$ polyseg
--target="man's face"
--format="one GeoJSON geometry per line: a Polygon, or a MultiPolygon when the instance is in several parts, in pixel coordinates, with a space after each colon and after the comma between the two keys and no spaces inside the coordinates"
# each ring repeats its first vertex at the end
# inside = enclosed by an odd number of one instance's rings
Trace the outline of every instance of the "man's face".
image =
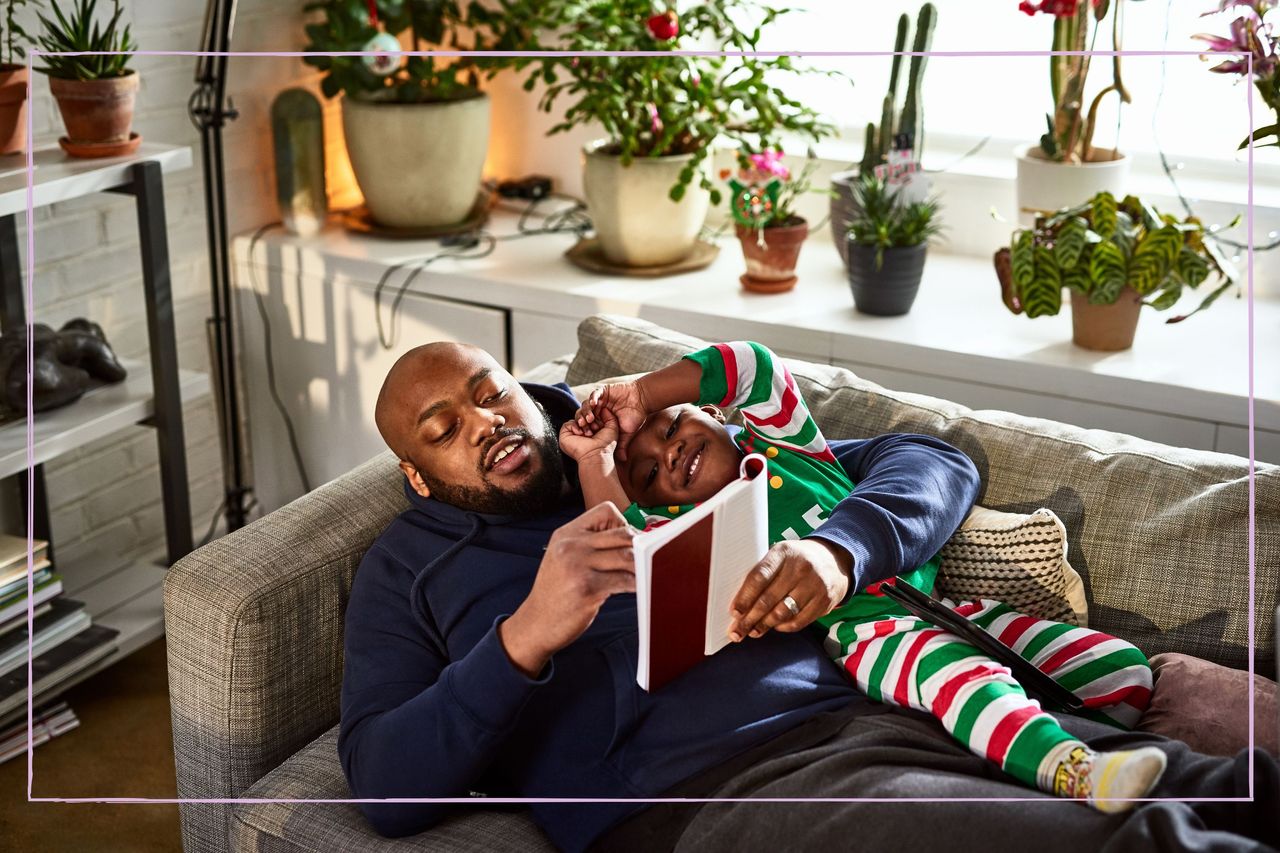
{"type": "Polygon", "coordinates": [[[626,461],[619,471],[624,490],[630,499],[643,506],[682,505],[705,501],[738,477],[742,453],[725,430],[719,413],[685,404],[671,407],[650,415],[637,431],[628,448],[626,461]]]}
{"type": "Polygon", "coordinates": [[[411,364],[384,389],[385,403],[396,412],[392,430],[383,432],[402,459],[400,465],[416,492],[470,511],[508,515],[532,514],[557,504],[564,488],[564,474],[556,433],[547,416],[515,380],[483,351],[449,345],[434,345],[427,356],[411,364]],[[399,437],[401,446],[395,448],[393,436],[399,437]]]}

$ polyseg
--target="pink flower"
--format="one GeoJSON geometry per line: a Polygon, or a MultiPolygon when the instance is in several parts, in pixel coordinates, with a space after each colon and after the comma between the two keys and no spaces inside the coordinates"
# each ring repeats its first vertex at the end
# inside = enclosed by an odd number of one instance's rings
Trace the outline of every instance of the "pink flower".
{"type": "Polygon", "coordinates": [[[748,159],[755,171],[762,177],[767,179],[775,177],[785,180],[790,178],[790,170],[781,162],[782,152],[778,150],[767,150],[763,152],[749,155],[748,159]]]}
{"type": "Polygon", "coordinates": [[[1196,34],[1193,38],[1207,42],[1210,51],[1217,53],[1237,54],[1212,68],[1213,72],[1247,74],[1249,69],[1249,60],[1239,54],[1251,54],[1254,75],[1263,79],[1275,71],[1280,60],[1277,43],[1272,34],[1270,25],[1262,22],[1261,18],[1246,14],[1231,21],[1229,37],[1206,34],[1196,34]]]}
{"type": "Polygon", "coordinates": [[[651,102],[646,105],[650,116],[652,133],[657,134],[661,133],[663,127],[663,123],[661,119],[657,108],[655,104],[651,102]]]}
{"type": "Polygon", "coordinates": [[[648,30],[654,39],[660,41],[669,41],[675,38],[679,31],[678,17],[675,11],[669,9],[667,12],[649,17],[646,22],[648,30]]]}

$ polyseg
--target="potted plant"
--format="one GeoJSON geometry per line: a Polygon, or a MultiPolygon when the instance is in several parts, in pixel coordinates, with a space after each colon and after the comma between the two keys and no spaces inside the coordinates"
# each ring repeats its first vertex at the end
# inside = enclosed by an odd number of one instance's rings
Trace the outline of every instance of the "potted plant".
{"type": "MultiPolygon", "coordinates": [[[[762,293],[777,293],[791,290],[797,282],[795,269],[801,247],[809,232],[808,222],[794,212],[794,204],[800,195],[809,191],[816,162],[812,153],[797,176],[782,161],[782,152],[776,149],[740,155],[738,175],[730,179],[731,192],[730,207],[748,271],[739,278],[745,290],[762,293]]],[[[721,178],[730,178],[727,169],[721,178]]]]}
{"type": "Polygon", "coordinates": [[[922,88],[927,59],[937,21],[937,12],[932,3],[924,3],[918,12],[908,68],[906,93],[899,105],[899,79],[903,64],[903,53],[911,36],[911,19],[905,12],[899,17],[887,93],[884,98],[879,124],[869,122],[866,127],[863,156],[858,167],[834,174],[831,179],[830,221],[833,241],[846,267],[848,263],[846,234],[856,210],[854,202],[855,188],[861,175],[873,175],[878,168],[883,173],[890,165],[890,158],[917,165],[922,155],[924,134],[922,88]]]}
{"type": "Polygon", "coordinates": [[[1198,220],[1190,216],[1184,220],[1160,212],[1131,195],[1119,202],[1105,190],[1086,202],[1038,219],[1032,228],[1014,231],[1010,246],[996,252],[995,263],[1005,305],[1012,311],[1032,318],[1059,313],[1064,286],[1070,291],[1074,343],[1084,348],[1111,352],[1131,347],[1142,304],[1162,311],[1176,304],[1185,287],[1196,289],[1215,272],[1222,282],[1192,311],[1165,321],[1176,324],[1210,305],[1236,279],[1236,272],[1215,247],[1198,220]]]}
{"type": "Polygon", "coordinates": [[[750,0],[706,0],[688,5],[655,9],[652,0],[582,3],[577,0],[516,0],[520,27],[529,33],[528,49],[561,51],[570,55],[527,58],[516,62],[516,68],[533,67],[524,88],[545,87],[538,106],[549,113],[562,99],[570,101],[552,134],[586,124],[602,126],[606,136],[584,148],[584,188],[594,227],[605,257],[615,265],[638,267],[664,265],[684,259],[693,249],[710,205],[721,198],[707,166],[713,143],[720,137],[761,150],[776,148],[778,135],[785,132],[815,139],[832,131],[813,111],[788,96],[777,86],[777,72],[797,72],[790,57],[665,55],[674,50],[715,49],[753,53],[761,29],[783,12],[750,0]],[[594,51],[648,51],[657,55],[615,56],[573,56],[594,51]]]}
{"type": "Polygon", "coordinates": [[[1264,102],[1276,116],[1276,121],[1254,130],[1239,144],[1239,149],[1245,149],[1251,142],[1256,146],[1280,147],[1280,47],[1272,32],[1273,19],[1267,20],[1268,14],[1276,8],[1275,0],[1220,0],[1218,8],[1208,13],[1225,11],[1230,8],[1238,9],[1241,13],[1230,25],[1230,37],[1201,34],[1193,37],[1206,41],[1213,50],[1234,54],[1209,70],[1217,73],[1246,75],[1250,74],[1250,57],[1254,83],[1264,102]]]}
{"type": "MultiPolygon", "coordinates": [[[[1112,81],[1086,103],[1085,89],[1092,57],[1085,55],[1056,55],[1049,58],[1053,113],[1046,116],[1047,129],[1038,142],[1017,148],[1016,192],[1020,223],[1028,226],[1038,215],[1076,204],[1104,190],[1118,196],[1125,194],[1130,160],[1116,148],[1100,148],[1093,145],[1099,107],[1108,94],[1114,93],[1123,105],[1132,99],[1122,80],[1120,54],[1111,55],[1112,81]]],[[[1120,52],[1123,0],[1022,0],[1018,8],[1030,17],[1042,13],[1053,17],[1053,51],[1095,51],[1099,31],[1110,13],[1111,49],[1120,52]]]]}
{"type": "Polygon", "coordinates": [[[900,198],[903,189],[893,189],[886,179],[865,173],[854,186],[854,210],[847,232],[848,277],[857,311],[876,315],[901,315],[909,311],[917,294],[926,258],[929,240],[941,232],[941,225],[937,217],[940,207],[936,198],[904,203],[900,198]]]}
{"type": "Polygon", "coordinates": [[[29,72],[26,65],[18,61],[26,57],[25,48],[34,42],[15,18],[20,9],[31,4],[33,0],[4,0],[4,19],[3,30],[0,34],[0,154],[9,154],[24,150],[26,142],[26,115],[29,72]]]}
{"type": "Polygon", "coordinates": [[[142,139],[131,128],[139,80],[137,73],[129,67],[130,53],[137,49],[128,24],[121,24],[123,11],[118,0],[113,0],[111,16],[104,28],[96,19],[96,0],[73,0],[69,12],[65,12],[57,0],[52,0],[52,18],[39,14],[42,31],[38,41],[45,65],[36,70],[49,76],[50,90],[57,102],[67,134],[58,141],[68,154],[75,157],[100,157],[117,156],[134,151],[142,139]]]}
{"type": "Polygon", "coordinates": [[[472,58],[444,59],[428,56],[401,57],[397,50],[424,51],[432,47],[473,50],[486,48],[489,14],[475,4],[464,13],[464,3],[447,0],[315,0],[303,8],[321,17],[306,26],[308,57],[303,61],[325,72],[320,88],[327,98],[342,96],[342,124],[352,169],[372,218],[384,226],[409,229],[448,226],[466,220],[476,205],[489,138],[489,99],[478,87],[481,64],[472,58]],[[365,56],[329,56],[322,53],[369,51],[365,56]]]}

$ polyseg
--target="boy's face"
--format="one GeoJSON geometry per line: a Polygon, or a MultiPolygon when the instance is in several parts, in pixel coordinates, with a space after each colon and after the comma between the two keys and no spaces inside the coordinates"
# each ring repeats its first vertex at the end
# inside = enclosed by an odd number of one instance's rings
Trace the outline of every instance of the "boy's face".
{"type": "Polygon", "coordinates": [[[629,499],[642,506],[659,506],[697,503],[706,500],[738,477],[742,453],[723,427],[723,417],[713,406],[700,409],[688,403],[668,408],[650,415],[637,431],[628,448],[626,461],[619,463],[620,479],[629,499]]]}

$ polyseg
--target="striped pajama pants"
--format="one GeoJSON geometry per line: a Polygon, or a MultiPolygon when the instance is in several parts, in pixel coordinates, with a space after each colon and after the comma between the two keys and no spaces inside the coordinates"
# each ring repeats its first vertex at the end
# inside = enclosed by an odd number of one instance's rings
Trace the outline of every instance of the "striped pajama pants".
{"type": "MultiPolygon", "coordinates": [[[[838,622],[830,626],[826,646],[871,699],[932,713],[949,733],[976,755],[990,759],[1010,775],[1033,787],[1046,788],[1046,758],[1063,743],[1078,741],[1029,698],[1008,669],[962,639],[909,615],[891,616],[871,620],[838,622]]],[[[1023,615],[1002,603],[982,599],[953,608],[989,632],[1078,696],[1087,710],[1081,715],[1125,729],[1133,728],[1148,705],[1152,683],[1151,670],[1144,654],[1127,642],[1093,630],[1023,615]]]]}

